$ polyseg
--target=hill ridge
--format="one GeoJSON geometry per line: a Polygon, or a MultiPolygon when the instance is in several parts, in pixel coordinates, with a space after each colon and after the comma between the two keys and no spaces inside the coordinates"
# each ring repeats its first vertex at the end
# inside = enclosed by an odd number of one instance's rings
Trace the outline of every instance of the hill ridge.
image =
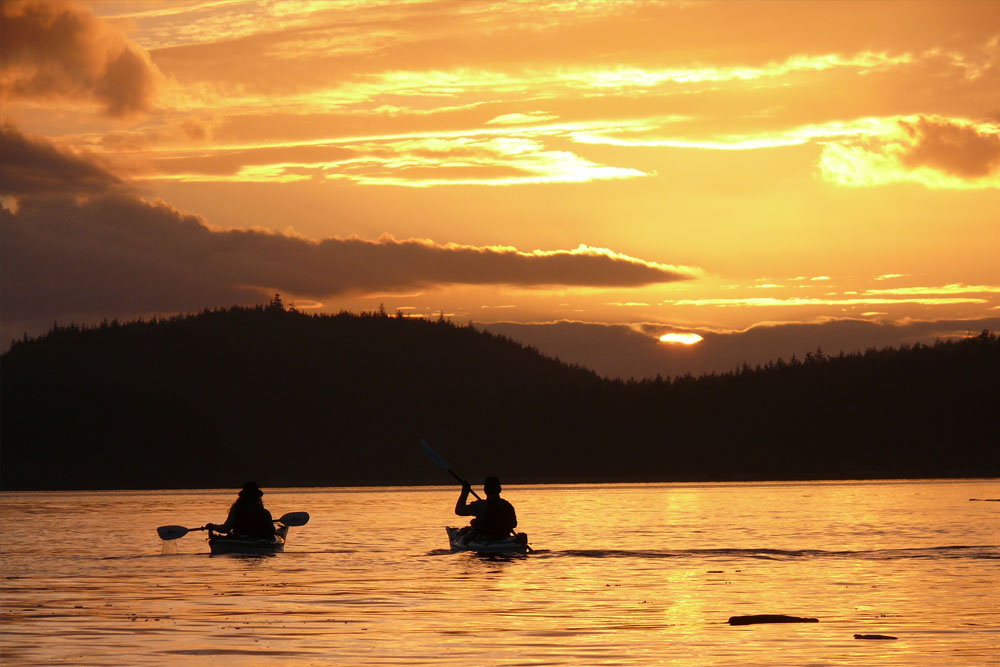
{"type": "Polygon", "coordinates": [[[1000,457],[993,415],[1000,367],[1000,340],[988,331],[973,339],[828,356],[821,353],[716,374],[628,381],[602,378],[590,370],[551,358],[506,337],[451,323],[375,313],[312,315],[285,309],[278,300],[266,306],[219,309],[165,319],[109,322],[93,327],[59,326],[40,338],[16,340],[0,360],[3,415],[0,484],[3,489],[230,487],[249,477],[268,485],[303,486],[436,483],[443,480],[421,455],[416,441],[425,437],[470,475],[498,474],[509,482],[630,481],[976,476],[1000,476],[1000,457]]]}

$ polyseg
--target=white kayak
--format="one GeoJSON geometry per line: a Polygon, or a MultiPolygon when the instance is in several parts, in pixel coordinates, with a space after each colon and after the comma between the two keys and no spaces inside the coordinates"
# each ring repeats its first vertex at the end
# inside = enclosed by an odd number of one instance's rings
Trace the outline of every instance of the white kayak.
{"type": "Polygon", "coordinates": [[[499,540],[483,540],[475,534],[456,527],[446,527],[452,552],[469,551],[483,554],[525,553],[529,551],[528,540],[526,533],[518,533],[499,540]]]}

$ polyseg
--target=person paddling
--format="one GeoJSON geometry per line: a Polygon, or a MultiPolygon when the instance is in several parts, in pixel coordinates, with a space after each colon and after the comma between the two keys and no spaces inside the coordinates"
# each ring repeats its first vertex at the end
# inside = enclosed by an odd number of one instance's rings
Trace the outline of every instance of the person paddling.
{"type": "Polygon", "coordinates": [[[248,481],[243,486],[231,508],[224,524],[207,523],[206,528],[210,531],[232,535],[266,539],[272,537],[275,533],[274,523],[271,513],[265,508],[261,499],[263,494],[256,482],[248,481]]]}
{"type": "Polygon", "coordinates": [[[472,485],[463,480],[462,491],[455,508],[455,514],[461,516],[474,516],[469,526],[461,530],[462,534],[475,533],[477,537],[488,540],[504,539],[512,533],[517,524],[515,509],[511,503],[500,497],[501,487],[499,478],[490,476],[485,479],[483,487],[487,500],[477,500],[471,503],[467,502],[472,485]]]}

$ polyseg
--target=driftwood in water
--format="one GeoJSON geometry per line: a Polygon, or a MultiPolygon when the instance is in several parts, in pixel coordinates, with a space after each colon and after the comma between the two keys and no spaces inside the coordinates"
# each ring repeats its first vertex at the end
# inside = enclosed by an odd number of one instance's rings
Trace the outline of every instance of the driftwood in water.
{"type": "Polygon", "coordinates": [[[730,617],[729,622],[730,625],[745,625],[769,623],[814,623],[818,622],[818,618],[810,618],[781,615],[762,614],[764,615],[758,615],[736,616],[730,617]]]}

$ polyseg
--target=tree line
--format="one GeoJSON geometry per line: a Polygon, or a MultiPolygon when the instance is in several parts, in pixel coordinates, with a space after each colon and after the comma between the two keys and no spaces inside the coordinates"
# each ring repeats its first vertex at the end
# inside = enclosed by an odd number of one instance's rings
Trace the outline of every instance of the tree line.
{"type": "Polygon", "coordinates": [[[14,342],[0,360],[0,485],[4,489],[233,487],[249,477],[271,486],[305,486],[442,483],[441,472],[424,459],[417,442],[424,437],[469,475],[496,474],[508,482],[739,480],[890,477],[1000,476],[1000,450],[995,416],[1000,340],[988,330],[970,339],[830,355],[822,353],[714,374],[629,381],[602,378],[589,369],[560,362],[513,340],[468,326],[377,312],[312,315],[285,308],[278,297],[268,305],[216,309],[165,319],[105,322],[95,327],[57,326],[44,336],[14,342]]]}

